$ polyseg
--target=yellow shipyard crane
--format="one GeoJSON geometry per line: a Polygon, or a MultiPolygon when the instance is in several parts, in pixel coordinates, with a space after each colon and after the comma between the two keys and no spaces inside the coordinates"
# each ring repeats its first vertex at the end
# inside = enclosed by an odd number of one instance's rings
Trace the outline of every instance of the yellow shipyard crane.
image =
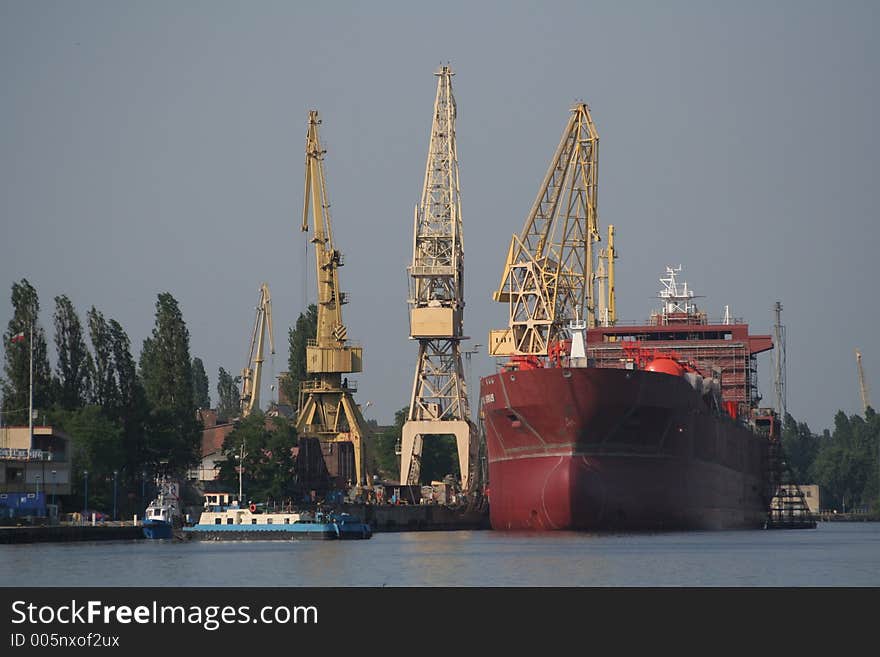
{"type": "Polygon", "coordinates": [[[353,400],[352,393],[357,387],[342,375],[362,371],[362,347],[348,344],[346,327],[343,322],[342,307],[347,301],[339,286],[339,269],[343,264],[343,255],[334,245],[324,169],[324,150],[319,142],[318,127],[321,122],[316,110],[309,113],[306,144],[304,200],[302,230],[308,232],[310,213],[312,218],[312,242],[315,246],[317,293],[317,331],[315,340],[309,340],[306,349],[306,370],[310,377],[301,382],[296,427],[300,436],[317,437],[321,442],[339,444],[340,464],[339,475],[357,485],[369,483],[364,468],[364,441],[368,430],[359,408],[353,400]],[[345,443],[350,443],[353,453],[349,459],[345,443]]]}
{"type": "Polygon", "coordinates": [[[275,353],[272,323],[271,301],[268,283],[262,283],[260,290],[260,296],[256,310],[256,316],[251,338],[246,367],[241,370],[242,386],[240,398],[242,418],[247,417],[255,409],[259,410],[259,403],[263,357],[264,336],[268,330],[271,354],[275,353]]]}
{"type": "Polygon", "coordinates": [[[421,472],[421,457],[425,437],[432,439],[445,435],[455,435],[462,487],[467,492],[475,485],[476,450],[478,446],[477,428],[471,418],[461,354],[461,341],[467,339],[463,334],[464,288],[463,236],[455,126],[457,109],[452,89],[452,69],[442,65],[435,74],[438,78],[422,194],[414,216],[413,251],[412,264],[408,268],[410,279],[410,338],[418,341],[419,349],[407,420],[402,428],[401,445],[400,482],[409,485],[419,484],[421,472]]]}
{"type": "Polygon", "coordinates": [[[500,285],[492,298],[509,306],[509,328],[490,331],[489,351],[494,356],[547,356],[550,345],[567,337],[567,323],[571,320],[583,320],[589,328],[597,326],[603,319],[599,314],[599,305],[603,306],[606,321],[614,322],[613,245],[604,251],[608,272],[599,272],[608,277],[608,299],[599,304],[596,293],[597,277],[595,261],[599,253],[593,245],[600,240],[597,205],[598,153],[599,138],[587,104],[579,103],[573,107],[566,127],[521,233],[512,237],[500,285]]]}

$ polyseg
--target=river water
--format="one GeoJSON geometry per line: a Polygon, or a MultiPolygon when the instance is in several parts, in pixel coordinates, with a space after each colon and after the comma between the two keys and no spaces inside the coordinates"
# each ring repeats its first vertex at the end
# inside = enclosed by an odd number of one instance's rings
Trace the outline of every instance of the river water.
{"type": "Polygon", "coordinates": [[[207,542],[137,541],[0,545],[0,579],[2,586],[115,587],[142,586],[198,587],[202,586],[417,587],[727,587],[880,586],[880,523],[823,522],[815,530],[795,530],[592,534],[570,532],[534,534],[480,531],[380,533],[365,541],[301,541],[207,542]]]}

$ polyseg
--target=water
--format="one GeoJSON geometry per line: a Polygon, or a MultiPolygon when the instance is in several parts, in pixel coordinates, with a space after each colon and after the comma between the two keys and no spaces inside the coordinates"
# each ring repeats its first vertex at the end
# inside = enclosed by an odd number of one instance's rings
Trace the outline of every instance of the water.
{"type": "Polygon", "coordinates": [[[825,522],[813,530],[742,531],[623,534],[552,533],[530,534],[483,531],[380,533],[365,541],[205,542],[134,541],[54,544],[46,543],[0,546],[0,580],[3,586],[161,586],[184,587],[215,586],[473,587],[566,587],[577,586],[602,587],[725,587],[880,586],[880,523],[825,522]]]}

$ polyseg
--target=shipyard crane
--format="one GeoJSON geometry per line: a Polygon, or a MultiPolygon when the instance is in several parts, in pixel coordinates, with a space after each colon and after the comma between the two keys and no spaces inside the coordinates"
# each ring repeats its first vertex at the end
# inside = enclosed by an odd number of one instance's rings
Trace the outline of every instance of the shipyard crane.
{"type": "Polygon", "coordinates": [[[859,387],[863,410],[863,413],[867,414],[867,409],[871,406],[869,398],[869,393],[867,384],[865,380],[862,364],[862,356],[860,350],[855,351],[857,366],[859,387]]]}
{"type": "Polygon", "coordinates": [[[312,242],[315,248],[317,292],[317,331],[315,340],[309,340],[306,349],[306,369],[309,377],[301,382],[296,429],[301,436],[317,437],[322,443],[340,444],[341,454],[348,454],[342,446],[348,443],[353,449],[353,460],[346,455],[340,459],[339,476],[351,479],[356,485],[369,484],[365,471],[364,440],[368,431],[363,417],[352,396],[355,385],[342,375],[362,371],[362,347],[348,344],[347,330],[343,321],[342,307],[346,302],[346,295],[340,291],[338,269],[345,263],[342,254],[334,245],[324,166],[325,151],[320,144],[318,128],[321,122],[316,110],[309,111],[305,159],[305,177],[302,231],[308,233],[310,210],[313,223],[312,242]]]}
{"type": "MultiPolygon", "coordinates": [[[[490,355],[534,358],[547,355],[551,345],[566,338],[568,321],[580,318],[590,328],[599,324],[594,243],[600,241],[597,205],[598,146],[599,138],[587,104],[579,103],[572,108],[569,120],[521,233],[512,237],[499,287],[493,296],[494,300],[509,303],[508,328],[490,331],[490,355]]],[[[609,298],[604,304],[606,309],[613,309],[613,248],[606,250],[610,272],[609,298]]]]}
{"type": "Polygon", "coordinates": [[[478,432],[470,414],[466,384],[461,355],[461,341],[467,339],[463,333],[464,285],[463,237],[458,166],[455,136],[456,104],[452,89],[452,68],[443,65],[435,74],[438,78],[422,195],[414,217],[412,265],[408,267],[409,278],[410,338],[419,342],[417,362],[407,421],[402,427],[400,474],[400,482],[411,486],[419,483],[423,439],[445,435],[455,435],[462,486],[465,491],[470,491],[476,479],[472,470],[477,464],[478,432]]]}
{"type": "Polygon", "coordinates": [[[269,288],[267,283],[262,283],[260,290],[260,296],[256,309],[256,314],[246,365],[241,371],[242,389],[240,397],[241,411],[241,418],[247,417],[255,409],[259,410],[259,403],[263,357],[264,336],[267,330],[270,344],[270,352],[273,356],[275,352],[272,322],[271,303],[269,288]]]}

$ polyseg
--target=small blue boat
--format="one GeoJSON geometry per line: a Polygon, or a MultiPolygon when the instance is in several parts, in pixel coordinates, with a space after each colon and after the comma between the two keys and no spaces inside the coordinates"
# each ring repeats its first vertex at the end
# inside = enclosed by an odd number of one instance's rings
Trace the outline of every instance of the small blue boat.
{"type": "Polygon", "coordinates": [[[290,510],[278,511],[261,511],[253,504],[243,508],[237,501],[231,501],[228,493],[206,493],[204,509],[197,524],[183,528],[184,536],[194,539],[223,541],[236,540],[279,540],[302,539],[332,540],[349,539],[369,539],[373,535],[370,525],[349,514],[340,514],[290,510]]]}

